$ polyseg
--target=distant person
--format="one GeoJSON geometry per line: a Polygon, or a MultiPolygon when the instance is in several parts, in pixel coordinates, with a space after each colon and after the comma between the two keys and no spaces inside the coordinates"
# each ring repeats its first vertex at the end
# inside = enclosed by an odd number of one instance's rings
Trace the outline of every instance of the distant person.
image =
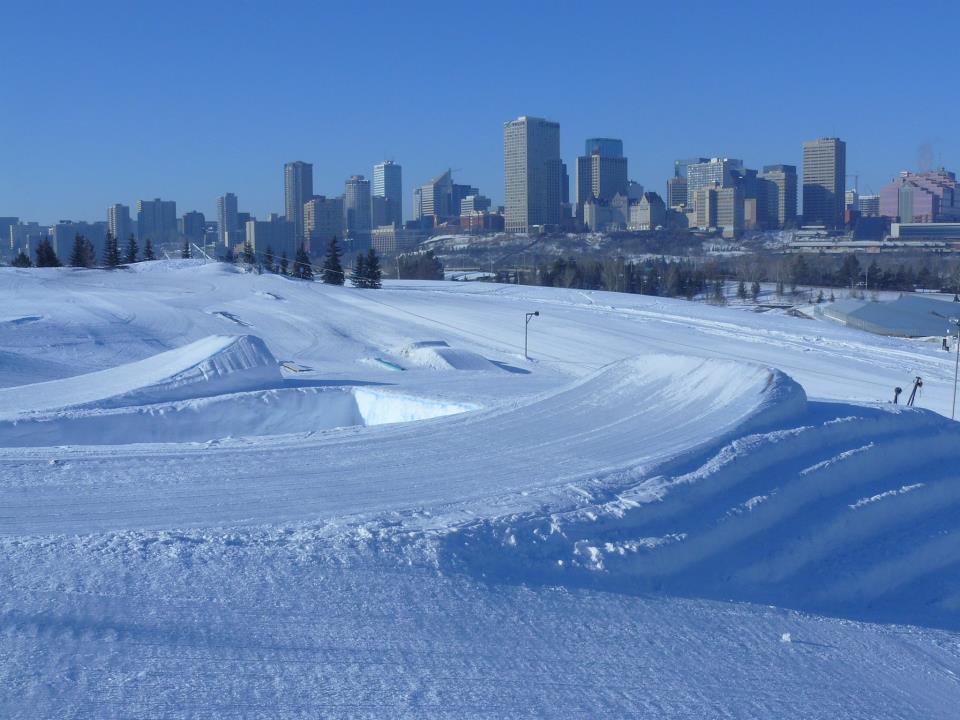
{"type": "Polygon", "coordinates": [[[945,336],[942,340],[942,349],[949,352],[950,348],[949,347],[948,338],[945,336]]]}

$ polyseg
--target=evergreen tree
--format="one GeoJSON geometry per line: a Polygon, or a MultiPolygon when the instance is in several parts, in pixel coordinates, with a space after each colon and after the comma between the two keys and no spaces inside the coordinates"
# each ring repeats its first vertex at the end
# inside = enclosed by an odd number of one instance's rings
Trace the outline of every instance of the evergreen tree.
{"type": "Polygon", "coordinates": [[[144,261],[154,261],[155,257],[153,249],[151,239],[147,237],[145,241],[144,254],[144,261]]]}
{"type": "Polygon", "coordinates": [[[737,295],[738,299],[742,300],[746,300],[748,296],[747,293],[747,289],[745,281],[741,279],[738,284],[737,289],[737,295]]]}
{"type": "Polygon", "coordinates": [[[761,289],[759,281],[754,280],[751,286],[751,296],[755,303],[758,299],[761,289]]]}
{"type": "Polygon", "coordinates": [[[354,287],[363,288],[367,287],[367,282],[366,259],[364,255],[358,252],[350,278],[352,284],[354,287]]]}
{"type": "Polygon", "coordinates": [[[181,259],[191,259],[191,251],[189,239],[185,237],[183,244],[181,252],[181,259]]]}
{"type": "Polygon", "coordinates": [[[89,241],[78,233],[75,238],[71,253],[70,264],[73,267],[81,267],[88,268],[93,266],[94,262],[94,254],[93,249],[89,241]]]}
{"type": "Polygon", "coordinates": [[[365,287],[373,289],[378,289],[382,287],[382,272],[380,266],[379,259],[374,249],[371,247],[368,251],[366,259],[366,267],[365,269],[367,282],[365,287]]]}
{"type": "Polygon", "coordinates": [[[23,268],[28,268],[32,267],[32,262],[29,256],[22,250],[20,250],[10,264],[14,267],[23,268]]]}
{"type": "Polygon", "coordinates": [[[109,233],[107,233],[104,249],[104,265],[109,268],[114,268],[120,265],[120,257],[117,238],[116,238],[109,233]]]}
{"type": "Polygon", "coordinates": [[[726,302],[724,290],[724,281],[719,279],[715,281],[713,289],[712,302],[716,304],[725,304],[726,302]]]}
{"type": "Polygon", "coordinates": [[[242,259],[244,263],[249,264],[253,264],[255,261],[255,253],[252,245],[249,240],[245,240],[243,247],[242,255],[242,259]]]}
{"type": "Polygon", "coordinates": [[[49,240],[46,236],[39,244],[36,251],[36,267],[60,267],[61,263],[58,258],[49,240]]]}
{"type": "Polygon", "coordinates": [[[264,253],[263,260],[264,266],[268,272],[272,273],[275,272],[275,260],[273,251],[272,246],[268,246],[264,253]]]}
{"type": "Polygon", "coordinates": [[[821,289],[818,294],[816,301],[818,304],[824,302],[824,294],[822,289],[821,289]]]}
{"type": "Polygon", "coordinates": [[[281,256],[281,258],[279,266],[280,274],[286,276],[288,273],[288,269],[289,263],[286,252],[284,251],[281,256]]]}
{"type": "Polygon", "coordinates": [[[313,280],[313,269],[308,254],[302,244],[297,251],[294,266],[294,276],[304,280],[313,280]]]}
{"type": "Polygon", "coordinates": [[[332,237],[328,246],[321,275],[322,282],[326,284],[337,285],[343,285],[345,281],[345,276],[341,262],[342,252],[337,242],[336,236],[332,237]]]}
{"type": "Polygon", "coordinates": [[[136,263],[139,250],[138,245],[133,235],[131,234],[128,240],[125,253],[124,262],[128,264],[136,263]]]}

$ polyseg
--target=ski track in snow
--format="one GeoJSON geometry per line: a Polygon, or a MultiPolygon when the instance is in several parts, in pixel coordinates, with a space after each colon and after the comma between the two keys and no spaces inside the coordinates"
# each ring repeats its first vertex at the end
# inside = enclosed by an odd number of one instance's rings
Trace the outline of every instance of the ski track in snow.
{"type": "Polygon", "coordinates": [[[381,292],[333,288],[191,261],[169,261],[114,271],[0,269],[7,321],[0,322],[0,436],[0,715],[7,717],[669,717],[950,718],[960,703],[960,547],[959,426],[948,421],[953,357],[921,342],[875,337],[832,324],[647,297],[515,286],[389,281],[381,292]],[[882,405],[916,373],[925,379],[918,411],[882,405]],[[523,313],[542,312],[529,326],[532,361],[523,359],[523,313]],[[310,370],[283,374],[275,357],[310,370]]]}

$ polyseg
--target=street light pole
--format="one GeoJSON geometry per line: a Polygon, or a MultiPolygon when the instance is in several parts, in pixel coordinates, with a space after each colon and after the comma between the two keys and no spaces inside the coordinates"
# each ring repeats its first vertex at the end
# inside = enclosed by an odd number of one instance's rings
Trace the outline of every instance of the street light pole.
{"type": "Polygon", "coordinates": [[[533,317],[539,317],[539,311],[525,313],[525,328],[524,351],[524,355],[525,359],[529,359],[528,352],[528,327],[530,322],[533,317]]]}

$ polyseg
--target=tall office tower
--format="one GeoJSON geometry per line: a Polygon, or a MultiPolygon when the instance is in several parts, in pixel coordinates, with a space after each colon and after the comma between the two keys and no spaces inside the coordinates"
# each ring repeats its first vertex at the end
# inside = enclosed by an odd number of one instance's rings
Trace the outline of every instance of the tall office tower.
{"type": "Polygon", "coordinates": [[[381,203],[385,222],[379,224],[393,224],[399,226],[403,225],[402,200],[402,167],[392,161],[385,161],[374,165],[372,196],[383,198],[388,202],[381,203]]]}
{"type": "Polygon", "coordinates": [[[414,193],[414,220],[424,221],[429,225],[437,225],[451,216],[454,184],[452,180],[452,171],[448,170],[416,189],[414,193]]]}
{"type": "Polygon", "coordinates": [[[765,166],[757,178],[758,224],[770,228],[780,228],[795,221],[797,213],[797,196],[798,180],[795,166],[791,165],[778,164],[765,166]]]}
{"type": "Polygon", "coordinates": [[[687,205],[687,179],[684,177],[676,177],[668,178],[667,185],[667,205],[672,208],[676,208],[687,205]]]}
{"type": "Polygon", "coordinates": [[[119,241],[121,246],[125,243],[132,233],[133,228],[131,220],[130,211],[130,207],[120,204],[114,204],[107,209],[107,223],[110,234],[119,241]]]}
{"type": "Polygon", "coordinates": [[[223,246],[227,245],[228,234],[234,234],[240,231],[241,227],[238,216],[238,207],[237,196],[233,193],[227,193],[217,199],[218,224],[218,244],[223,246]]]}
{"type": "Polygon", "coordinates": [[[305,203],[304,210],[305,231],[307,238],[309,252],[321,253],[332,238],[342,239],[344,234],[344,201],[342,197],[330,198],[323,196],[315,196],[305,203]]]}
{"type": "Polygon", "coordinates": [[[577,158],[577,212],[581,215],[583,204],[592,199],[603,202],[609,202],[617,194],[627,196],[629,187],[627,160],[623,155],[622,140],[607,138],[594,138],[586,141],[585,145],[586,155],[577,158]]]}
{"type": "Polygon", "coordinates": [[[305,238],[304,229],[304,204],[313,197],[313,187],[312,164],[301,161],[295,161],[284,164],[285,215],[288,221],[293,222],[295,242],[299,244],[304,242],[305,238]]]}
{"type": "Polygon", "coordinates": [[[177,244],[179,235],[175,201],[164,201],[158,198],[153,200],[140,200],[137,204],[137,228],[138,238],[142,247],[146,239],[150,239],[155,249],[159,249],[162,244],[177,244]]]}
{"type": "Polygon", "coordinates": [[[714,184],[721,188],[737,186],[743,170],[743,162],[737,159],[721,158],[712,158],[698,163],[691,163],[687,165],[687,208],[695,208],[699,191],[714,184]]]}
{"type": "Polygon", "coordinates": [[[836,138],[821,138],[803,143],[803,211],[804,223],[808,225],[822,225],[828,228],[843,227],[846,166],[846,147],[844,142],[836,138]]]}
{"type": "Polygon", "coordinates": [[[524,116],[504,124],[505,231],[526,233],[535,225],[558,225],[560,221],[561,187],[560,128],[558,123],[539,118],[524,116]]]}
{"type": "Polygon", "coordinates": [[[206,232],[206,220],[203,213],[196,211],[185,212],[180,223],[180,231],[183,237],[188,239],[191,243],[203,244],[206,232]]]}
{"type": "Polygon", "coordinates": [[[570,201],[570,181],[567,167],[565,163],[561,161],[561,203],[564,205],[569,205],[570,201]]]}
{"type": "Polygon", "coordinates": [[[623,157],[623,145],[622,140],[610,138],[590,138],[585,141],[585,156],[598,155],[606,157],[623,157]]]}
{"type": "Polygon", "coordinates": [[[680,178],[687,179],[688,175],[688,167],[693,164],[708,162],[709,158],[699,157],[693,157],[689,158],[675,160],[674,167],[674,178],[680,178]]]}
{"type": "Polygon", "coordinates": [[[371,201],[370,182],[361,175],[355,175],[346,180],[343,207],[344,227],[347,235],[355,239],[352,249],[365,249],[364,240],[369,241],[371,225],[371,201]]]}

